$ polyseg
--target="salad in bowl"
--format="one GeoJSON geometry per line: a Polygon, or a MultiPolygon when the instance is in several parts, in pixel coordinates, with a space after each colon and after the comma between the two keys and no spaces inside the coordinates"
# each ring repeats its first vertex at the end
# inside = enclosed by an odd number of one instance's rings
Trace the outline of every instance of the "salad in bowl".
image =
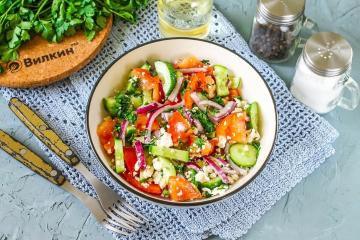
{"type": "Polygon", "coordinates": [[[170,62],[168,58],[144,63],[135,68],[129,69],[128,82],[126,87],[120,90],[116,90],[114,95],[103,97],[103,106],[107,115],[97,127],[97,135],[104,151],[108,155],[109,163],[114,172],[135,188],[144,193],[178,202],[199,200],[225,194],[228,189],[246,175],[256,163],[261,148],[260,113],[260,107],[256,101],[248,102],[242,95],[242,79],[233,74],[231,69],[225,66],[192,56],[170,62]]]}

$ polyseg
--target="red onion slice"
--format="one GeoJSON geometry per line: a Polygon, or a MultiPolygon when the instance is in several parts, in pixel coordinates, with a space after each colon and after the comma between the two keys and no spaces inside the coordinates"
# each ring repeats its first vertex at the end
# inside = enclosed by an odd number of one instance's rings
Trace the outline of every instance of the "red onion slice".
{"type": "Polygon", "coordinates": [[[186,74],[191,73],[206,72],[209,70],[206,68],[185,68],[183,69],[178,69],[179,71],[186,74]]]}
{"type": "Polygon", "coordinates": [[[230,114],[231,114],[231,112],[235,109],[237,104],[235,103],[237,102],[232,101],[230,102],[229,102],[218,112],[220,113],[216,113],[213,117],[213,119],[218,121],[230,114]]]}
{"type": "Polygon", "coordinates": [[[140,141],[136,141],[134,146],[135,148],[136,155],[137,159],[137,163],[140,169],[145,169],[146,167],[146,163],[144,151],[143,147],[140,141]]]}
{"type": "Polygon", "coordinates": [[[229,182],[229,180],[227,176],[223,170],[213,161],[208,157],[204,157],[205,161],[207,161],[207,162],[218,174],[221,178],[224,183],[228,184],[229,182]]]}
{"type": "Polygon", "coordinates": [[[163,106],[155,111],[149,118],[146,125],[146,131],[144,139],[145,143],[148,144],[151,142],[151,129],[154,122],[157,116],[158,116],[162,113],[169,110],[178,108],[182,106],[183,104],[183,102],[178,103],[173,105],[167,105],[163,106]]]}
{"type": "Polygon", "coordinates": [[[230,164],[225,160],[220,158],[210,157],[209,158],[215,162],[217,162],[224,166],[226,166],[230,164]]]}
{"type": "Polygon", "coordinates": [[[224,107],[219,104],[210,100],[202,100],[204,101],[200,101],[199,104],[205,106],[209,106],[219,109],[224,109],[222,108],[224,107]]]}
{"type": "Polygon", "coordinates": [[[206,111],[206,108],[202,105],[200,105],[200,101],[201,101],[199,97],[197,92],[192,92],[190,95],[195,104],[199,107],[200,110],[205,111],[206,111]]]}
{"type": "Polygon", "coordinates": [[[172,102],[176,99],[181,88],[182,84],[184,80],[184,78],[183,77],[179,77],[178,79],[177,77],[177,81],[175,86],[173,90],[170,95],[169,94],[168,100],[172,102]]]}
{"type": "Polygon", "coordinates": [[[198,119],[194,119],[194,122],[193,122],[195,126],[198,130],[200,133],[204,132],[204,129],[202,125],[198,119]]]}
{"type": "Polygon", "coordinates": [[[154,102],[147,105],[143,106],[140,107],[136,110],[137,114],[144,114],[155,110],[162,106],[162,105],[156,102],[154,102]]]}
{"type": "Polygon", "coordinates": [[[193,124],[194,123],[194,119],[192,117],[190,112],[186,110],[184,112],[185,118],[190,122],[188,123],[193,124]]]}
{"type": "Polygon", "coordinates": [[[121,124],[120,131],[120,139],[121,139],[124,146],[125,146],[125,142],[126,132],[127,127],[129,123],[127,120],[123,120],[121,124]]]}
{"type": "Polygon", "coordinates": [[[192,162],[190,162],[186,164],[187,169],[188,168],[193,169],[198,172],[199,170],[200,172],[200,168],[196,163],[192,162]]]}

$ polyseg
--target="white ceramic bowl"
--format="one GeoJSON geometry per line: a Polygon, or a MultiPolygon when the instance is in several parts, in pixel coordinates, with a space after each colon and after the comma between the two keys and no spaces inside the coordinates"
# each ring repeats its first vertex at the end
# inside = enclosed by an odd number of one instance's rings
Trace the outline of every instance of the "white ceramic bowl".
{"type": "Polygon", "coordinates": [[[267,84],[254,67],[241,57],[232,51],[222,46],[203,40],[187,38],[172,38],[153,41],[139,46],[125,53],[116,60],[108,67],[95,86],[89,99],[87,111],[87,129],[91,143],[99,159],[110,175],[126,189],[136,195],[152,202],[163,204],[167,206],[172,206],[193,207],[213,203],[221,200],[239,191],[253,180],[261,171],[264,167],[272,152],[275,143],[277,132],[277,113],[273,97],[267,84]],[[243,98],[251,102],[256,101],[259,103],[261,112],[261,148],[256,165],[250,170],[248,174],[233,185],[229,189],[224,195],[216,196],[210,198],[185,202],[176,202],[139,191],[115,173],[108,162],[109,158],[104,151],[99,141],[96,131],[97,127],[106,115],[102,102],[103,98],[114,94],[115,90],[119,90],[126,86],[129,72],[131,69],[138,66],[146,61],[164,60],[170,61],[190,55],[194,55],[201,59],[208,59],[213,64],[220,64],[229,68],[237,76],[241,76],[243,84],[242,91],[243,98]]]}

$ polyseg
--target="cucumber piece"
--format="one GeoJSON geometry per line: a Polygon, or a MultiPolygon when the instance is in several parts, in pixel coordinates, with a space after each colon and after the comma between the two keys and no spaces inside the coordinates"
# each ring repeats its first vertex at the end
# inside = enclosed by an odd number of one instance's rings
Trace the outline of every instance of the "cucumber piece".
{"type": "Polygon", "coordinates": [[[134,77],[130,77],[128,81],[127,87],[126,88],[126,92],[127,94],[131,94],[135,93],[138,88],[139,84],[139,79],[138,79],[134,77]]]}
{"type": "Polygon", "coordinates": [[[241,87],[241,78],[239,77],[231,76],[230,79],[230,88],[232,89],[236,89],[241,87]]]}
{"type": "Polygon", "coordinates": [[[151,145],[149,149],[150,154],[157,156],[163,157],[171,159],[178,160],[184,162],[188,162],[189,160],[189,152],[187,151],[169,148],[165,147],[151,145]]]}
{"type": "Polygon", "coordinates": [[[135,126],[131,125],[129,125],[126,129],[126,137],[130,137],[136,133],[136,129],[135,126]]]}
{"type": "Polygon", "coordinates": [[[151,69],[151,65],[147,62],[146,62],[139,68],[144,69],[150,71],[151,69]]]}
{"type": "Polygon", "coordinates": [[[144,90],[143,93],[143,105],[145,105],[149,104],[153,102],[152,97],[152,90],[144,90]]]}
{"type": "Polygon", "coordinates": [[[120,173],[125,172],[124,156],[123,151],[123,145],[121,140],[115,138],[115,169],[116,173],[120,173]]]}
{"type": "Polygon", "coordinates": [[[201,188],[204,188],[213,189],[217,187],[218,187],[223,184],[223,182],[221,178],[219,177],[217,177],[207,182],[200,183],[201,188]]]}
{"type": "Polygon", "coordinates": [[[234,144],[230,146],[230,151],[229,149],[230,155],[230,159],[237,165],[241,167],[251,167],[255,165],[257,160],[257,150],[254,146],[246,144],[241,144],[237,143],[239,144],[234,144]]]}
{"type": "MultiPolygon", "coordinates": [[[[170,160],[166,158],[160,157],[156,157],[158,158],[153,159],[153,166],[156,171],[160,171],[161,173],[161,177],[158,184],[159,184],[161,188],[164,188],[168,183],[170,177],[172,176],[176,176],[176,170],[174,166],[170,160]]],[[[156,178],[156,177],[157,176],[153,177],[156,178]]]]}
{"type": "Polygon", "coordinates": [[[143,102],[143,101],[141,96],[131,96],[131,101],[135,109],[141,106],[143,102]]]}
{"type": "Polygon", "coordinates": [[[111,116],[116,116],[118,111],[118,105],[114,97],[107,97],[109,98],[104,98],[103,101],[104,106],[106,110],[110,113],[111,116]]]}
{"type": "Polygon", "coordinates": [[[176,84],[176,73],[174,68],[171,63],[161,61],[157,61],[154,63],[156,71],[163,85],[163,89],[166,97],[168,97],[170,95],[174,88],[176,84]]]}
{"type": "Polygon", "coordinates": [[[259,127],[259,106],[257,102],[252,102],[254,103],[251,103],[248,109],[248,113],[250,117],[250,127],[258,131],[259,127]]]}
{"type": "Polygon", "coordinates": [[[229,90],[227,85],[228,77],[228,70],[226,67],[219,65],[215,65],[214,68],[214,73],[215,77],[216,85],[217,96],[221,96],[221,97],[229,95],[229,90]]]}

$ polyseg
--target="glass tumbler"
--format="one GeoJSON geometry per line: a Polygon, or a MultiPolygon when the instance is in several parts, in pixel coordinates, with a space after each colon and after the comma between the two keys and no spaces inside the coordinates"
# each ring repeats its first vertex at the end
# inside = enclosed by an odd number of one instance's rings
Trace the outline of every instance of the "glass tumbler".
{"type": "Polygon", "coordinates": [[[159,29],[161,33],[164,37],[187,37],[204,38],[208,35],[210,26],[211,16],[213,4],[213,0],[159,0],[158,3],[159,29]]]}

